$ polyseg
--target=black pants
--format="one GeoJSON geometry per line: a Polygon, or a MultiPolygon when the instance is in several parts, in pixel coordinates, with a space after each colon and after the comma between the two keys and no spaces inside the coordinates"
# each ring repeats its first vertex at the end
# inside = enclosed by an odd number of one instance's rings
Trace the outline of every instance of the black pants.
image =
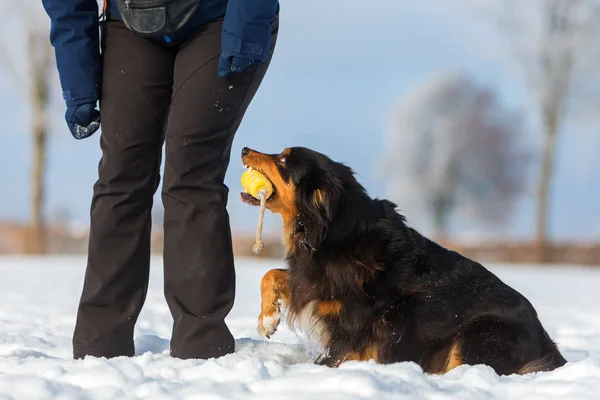
{"type": "MultiPolygon", "coordinates": [[[[166,155],[162,198],[165,210],[164,233],[164,293],[174,320],[171,342],[171,355],[180,358],[207,358],[220,356],[234,351],[234,340],[224,320],[234,303],[235,277],[229,218],[226,209],[228,190],[224,182],[234,135],[267,70],[270,61],[250,66],[242,72],[220,79],[217,74],[222,22],[209,23],[176,47],[164,47],[148,39],[137,36],[117,21],[109,21],[106,31],[103,65],[101,159],[91,207],[91,226],[87,269],[73,338],[74,358],[90,355],[99,357],[134,356],[133,329],[146,297],[149,273],[152,198],[159,184],[162,148],[164,141],[166,155]]],[[[272,53],[277,35],[277,21],[273,27],[272,53]]]]}

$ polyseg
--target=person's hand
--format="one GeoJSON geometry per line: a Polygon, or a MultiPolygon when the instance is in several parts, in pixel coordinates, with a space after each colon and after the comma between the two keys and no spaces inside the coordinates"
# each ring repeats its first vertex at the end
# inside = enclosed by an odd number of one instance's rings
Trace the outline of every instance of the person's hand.
{"type": "Polygon", "coordinates": [[[100,113],[96,108],[96,101],[67,107],[65,117],[67,124],[71,133],[75,139],[83,139],[91,136],[100,128],[100,113]]]}
{"type": "Polygon", "coordinates": [[[218,76],[222,78],[231,73],[239,73],[251,65],[265,62],[270,55],[274,24],[278,22],[279,0],[229,0],[227,6],[226,13],[224,17],[221,32],[221,52],[218,62],[218,76]]]}
{"type": "Polygon", "coordinates": [[[220,77],[225,77],[228,73],[233,72],[241,72],[249,65],[255,63],[250,59],[244,57],[232,56],[228,58],[222,57],[219,60],[218,72],[220,77]]]}
{"type": "Polygon", "coordinates": [[[264,62],[269,56],[271,35],[270,28],[265,30],[265,34],[262,40],[263,44],[253,43],[243,43],[239,44],[239,39],[233,37],[224,32],[222,44],[222,49],[218,64],[218,73],[219,77],[224,77],[232,72],[236,73],[241,72],[250,65],[264,62]]]}

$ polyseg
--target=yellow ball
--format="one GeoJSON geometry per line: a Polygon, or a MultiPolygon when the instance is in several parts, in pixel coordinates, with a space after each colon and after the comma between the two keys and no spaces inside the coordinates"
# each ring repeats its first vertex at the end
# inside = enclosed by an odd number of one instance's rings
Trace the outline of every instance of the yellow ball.
{"type": "Polygon", "coordinates": [[[248,169],[242,174],[240,182],[245,191],[250,194],[254,197],[258,199],[261,195],[268,199],[273,193],[273,188],[272,184],[265,175],[256,170],[248,169]]]}

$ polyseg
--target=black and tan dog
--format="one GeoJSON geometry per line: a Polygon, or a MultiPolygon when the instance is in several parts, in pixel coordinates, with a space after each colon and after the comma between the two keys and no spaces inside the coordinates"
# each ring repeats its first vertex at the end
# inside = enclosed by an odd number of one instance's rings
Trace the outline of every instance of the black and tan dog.
{"type": "MultiPolygon", "coordinates": [[[[371,198],[357,181],[351,169],[307,148],[294,147],[277,154],[264,154],[244,147],[242,154],[243,165],[260,171],[272,182],[275,190],[267,202],[267,209],[282,216],[288,268],[271,270],[263,277],[261,285],[262,305],[258,327],[259,334],[268,338],[275,332],[285,309],[286,322],[301,329],[324,348],[316,363],[334,367],[347,360],[374,360],[379,363],[415,361],[428,373],[444,373],[462,364],[491,366],[498,374],[527,373],[552,370],[565,364],[565,360],[541,324],[534,308],[526,298],[503,282],[480,264],[444,248],[408,227],[392,202],[371,198]]],[[[245,192],[241,200],[253,206],[259,202],[245,192]]]]}

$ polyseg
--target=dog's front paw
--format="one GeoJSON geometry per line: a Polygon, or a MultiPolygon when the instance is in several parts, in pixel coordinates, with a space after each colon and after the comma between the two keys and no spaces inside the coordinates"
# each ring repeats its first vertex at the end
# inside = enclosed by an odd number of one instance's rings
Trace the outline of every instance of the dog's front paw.
{"type": "Polygon", "coordinates": [[[261,314],[259,317],[257,330],[260,336],[264,338],[265,337],[268,339],[275,333],[280,322],[280,314],[275,314],[267,315],[261,314]]]}

